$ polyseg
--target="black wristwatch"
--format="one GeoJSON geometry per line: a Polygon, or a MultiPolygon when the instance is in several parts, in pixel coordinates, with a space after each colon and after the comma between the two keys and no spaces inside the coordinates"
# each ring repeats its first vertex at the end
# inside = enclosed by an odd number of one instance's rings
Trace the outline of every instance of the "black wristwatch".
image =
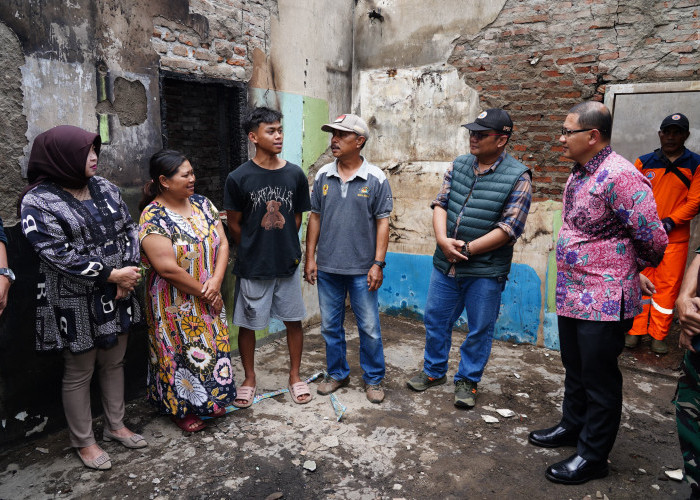
{"type": "Polygon", "coordinates": [[[386,267],[386,263],[385,261],[381,261],[375,260],[373,264],[376,265],[382,269],[383,269],[386,267]]]}
{"type": "Polygon", "coordinates": [[[11,269],[7,268],[0,268],[0,276],[4,276],[9,280],[10,284],[13,284],[15,280],[15,275],[11,269]]]}

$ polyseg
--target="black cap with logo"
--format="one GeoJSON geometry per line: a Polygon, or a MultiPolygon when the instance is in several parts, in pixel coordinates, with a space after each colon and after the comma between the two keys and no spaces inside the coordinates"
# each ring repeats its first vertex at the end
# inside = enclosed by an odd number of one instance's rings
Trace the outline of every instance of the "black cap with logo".
{"type": "Polygon", "coordinates": [[[676,113],[665,117],[660,126],[660,130],[670,126],[676,126],[686,131],[689,131],[689,122],[688,118],[684,115],[679,113],[676,113]]]}
{"type": "Polygon", "coordinates": [[[513,130],[513,123],[509,115],[505,110],[498,108],[493,108],[481,112],[474,122],[461,125],[469,130],[478,131],[493,130],[507,135],[511,135],[513,130]]]}

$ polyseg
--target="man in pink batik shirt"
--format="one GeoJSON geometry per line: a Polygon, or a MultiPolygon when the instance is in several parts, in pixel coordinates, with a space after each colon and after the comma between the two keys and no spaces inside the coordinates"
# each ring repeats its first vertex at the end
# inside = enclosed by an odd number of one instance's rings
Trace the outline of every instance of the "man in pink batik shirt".
{"type": "Polygon", "coordinates": [[[642,311],[641,292],[650,293],[648,280],[640,281],[640,271],[647,267],[654,267],[661,261],[668,239],[658,215],[650,183],[633,165],[611,149],[609,144],[612,122],[610,111],[601,103],[590,101],[572,107],[564,122],[560,141],[564,147],[564,155],[576,162],[566,185],[563,200],[562,225],[556,246],[557,272],[556,302],[562,362],[566,371],[561,421],[554,427],[530,432],[529,443],[543,447],[575,446],[577,451],[572,456],[547,468],[545,475],[550,481],[566,484],[578,484],[608,475],[607,457],[613,446],[619,426],[622,406],[622,379],[617,360],[624,347],[624,338],[635,316],[642,311]]]}

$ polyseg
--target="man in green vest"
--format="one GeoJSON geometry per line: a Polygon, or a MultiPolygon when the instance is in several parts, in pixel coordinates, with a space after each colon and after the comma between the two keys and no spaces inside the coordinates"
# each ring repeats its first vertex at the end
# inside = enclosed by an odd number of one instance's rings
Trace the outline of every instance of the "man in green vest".
{"type": "Polygon", "coordinates": [[[466,307],[469,332],[460,348],[461,358],[455,378],[455,407],[472,408],[476,401],[477,388],[490,354],[495,323],[499,312],[501,296],[510,269],[514,243],[523,232],[531,201],[531,171],[505,151],[513,129],[513,122],[504,109],[488,109],[480,114],[474,122],[462,125],[470,131],[470,154],[459,156],[445,174],[441,190],[431,205],[433,209],[433,224],[437,245],[433,259],[433,267],[424,316],[426,339],[423,370],[407,382],[409,388],[419,391],[445,383],[453,325],[466,307]]]}

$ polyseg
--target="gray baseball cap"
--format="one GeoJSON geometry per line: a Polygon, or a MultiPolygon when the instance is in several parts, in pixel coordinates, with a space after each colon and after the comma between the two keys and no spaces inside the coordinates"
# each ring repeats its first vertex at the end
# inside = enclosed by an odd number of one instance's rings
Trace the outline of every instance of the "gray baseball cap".
{"type": "Polygon", "coordinates": [[[337,130],[353,132],[368,139],[369,137],[369,130],[365,121],[360,117],[354,114],[344,114],[339,116],[331,123],[325,124],[321,127],[322,131],[329,132],[337,130]]]}

